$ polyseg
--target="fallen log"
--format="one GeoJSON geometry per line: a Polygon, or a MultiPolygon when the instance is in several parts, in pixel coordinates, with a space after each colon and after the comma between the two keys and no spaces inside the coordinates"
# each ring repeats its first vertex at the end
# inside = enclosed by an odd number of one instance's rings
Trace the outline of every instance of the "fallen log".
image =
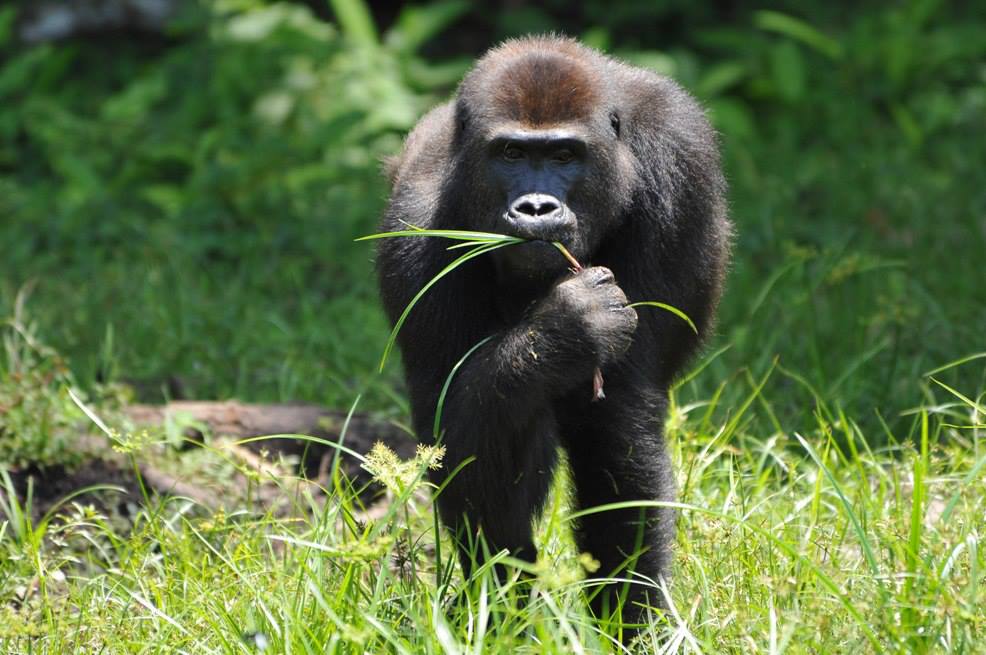
{"type": "Polygon", "coordinates": [[[154,495],[184,497],[209,510],[243,502],[279,516],[297,513],[305,505],[303,497],[320,504],[332,486],[331,467],[338,453],[338,465],[368,506],[381,498],[382,487],[373,483],[370,474],[361,467],[361,459],[334,446],[342,445],[361,457],[380,441],[404,459],[414,457],[416,442],[401,426],[363,414],[348,414],[308,404],[247,404],[236,401],[182,401],[162,405],[131,405],[122,411],[134,426],[158,430],[170,421],[183,427],[189,450],[199,442],[225,454],[236,466],[228,479],[215,481],[182,466],[183,453],[148,450],[132,461],[112,449],[104,434],[80,434],[74,445],[85,461],[70,468],[62,466],[13,468],[10,473],[16,494],[24,502],[33,487],[32,515],[37,519],[78,490],[93,486],[93,491],[72,498],[79,503],[95,502],[103,510],[127,513],[126,505],[140,502],[144,490],[154,495]],[[314,442],[290,435],[314,436],[322,442],[314,442]],[[282,438],[250,439],[278,434],[282,438]]]}
{"type": "Polygon", "coordinates": [[[361,460],[329,444],[339,444],[359,454],[367,453],[377,442],[381,442],[404,459],[413,457],[416,445],[414,438],[401,426],[363,414],[354,414],[347,419],[347,413],[309,404],[250,404],[232,401],[178,401],[163,405],[132,405],[125,410],[127,415],[137,426],[160,426],[169,421],[177,421],[179,425],[186,425],[185,436],[192,441],[202,441],[203,435],[196,425],[205,426],[212,435],[240,439],[277,435],[299,435],[315,437],[326,444],[304,439],[279,438],[252,440],[241,444],[253,451],[299,457],[300,471],[313,480],[319,480],[326,474],[327,466],[338,452],[342,469],[358,487],[370,482],[370,475],[360,467],[361,460]]]}

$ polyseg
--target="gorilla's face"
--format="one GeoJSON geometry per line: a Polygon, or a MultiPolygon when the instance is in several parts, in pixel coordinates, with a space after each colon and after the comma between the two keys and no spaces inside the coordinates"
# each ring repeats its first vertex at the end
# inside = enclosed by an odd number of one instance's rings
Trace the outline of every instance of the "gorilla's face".
{"type": "Polygon", "coordinates": [[[600,243],[625,214],[635,173],[630,150],[622,140],[618,97],[601,74],[574,58],[550,52],[514,60],[488,78],[467,76],[457,102],[459,160],[469,181],[457,188],[470,188],[472,197],[458,199],[470,210],[465,213],[483,224],[467,227],[521,237],[531,242],[494,251],[493,255],[500,276],[518,281],[555,279],[570,266],[552,242],[562,243],[582,265],[589,265],[600,243]]]}
{"type": "Polygon", "coordinates": [[[485,204],[486,225],[482,229],[523,238],[531,242],[498,250],[492,255],[503,277],[519,280],[554,279],[570,266],[552,242],[558,242],[565,246],[579,262],[587,266],[603,238],[620,219],[627,194],[620,169],[621,147],[618,141],[618,121],[606,116],[606,130],[593,130],[590,123],[571,123],[544,128],[510,125],[494,130],[478,144],[480,170],[473,171],[473,179],[483,190],[467,201],[485,204]]]}

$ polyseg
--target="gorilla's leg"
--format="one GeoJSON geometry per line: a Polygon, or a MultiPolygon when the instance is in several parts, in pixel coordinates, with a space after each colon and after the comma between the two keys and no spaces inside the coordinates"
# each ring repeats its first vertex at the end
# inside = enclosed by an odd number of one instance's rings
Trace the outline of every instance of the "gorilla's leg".
{"type": "Polygon", "coordinates": [[[533,562],[537,554],[532,538],[532,520],[543,505],[552,481],[557,458],[556,424],[548,411],[524,430],[513,433],[493,435],[481,431],[457,434],[446,443],[447,452],[445,466],[432,477],[438,485],[467,458],[476,457],[461,469],[437,497],[441,519],[452,531],[458,545],[460,559],[466,578],[471,574],[473,566],[481,564],[487,551],[492,555],[506,548],[513,556],[533,562]]]}
{"type": "MultiPolygon", "coordinates": [[[[562,438],[571,465],[578,509],[588,509],[606,504],[639,501],[673,501],[675,492],[671,464],[663,438],[664,395],[642,383],[623,384],[618,376],[606,376],[606,399],[592,404],[581,403],[582,411],[565,411],[559,406],[557,410],[562,438]]],[[[609,616],[622,606],[622,622],[632,624],[646,619],[646,607],[666,607],[659,585],[662,579],[669,582],[675,525],[675,512],[669,508],[634,507],[628,509],[610,510],[581,517],[576,528],[576,538],[580,549],[599,561],[600,567],[594,576],[619,578],[630,582],[613,583],[590,591],[593,609],[598,617],[609,616]]],[[[567,402],[570,408],[574,404],[571,398],[567,402]]]]}

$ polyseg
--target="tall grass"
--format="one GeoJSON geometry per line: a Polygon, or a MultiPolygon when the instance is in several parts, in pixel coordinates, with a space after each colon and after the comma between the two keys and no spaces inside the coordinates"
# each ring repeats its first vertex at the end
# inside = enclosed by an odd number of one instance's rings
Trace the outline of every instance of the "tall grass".
{"type": "MultiPolygon", "coordinates": [[[[624,652],[607,629],[587,615],[583,595],[598,583],[591,572],[591,557],[575,551],[568,526],[577,516],[567,505],[567,479],[561,474],[537,530],[541,559],[532,567],[495,553],[492,560],[518,572],[503,582],[486,565],[463,581],[450,544],[437,526],[423,472],[437,463],[433,452],[404,463],[377,451],[365,463],[385,484],[389,500],[383,512],[368,512],[338,469],[326,502],[303,499],[295,518],[276,518],[231,499],[223,512],[209,512],[179,497],[142,507],[128,524],[71,501],[46,523],[44,538],[24,538],[28,511],[13,502],[9,484],[0,489],[0,652],[407,653],[557,653],[624,652]]],[[[677,554],[669,614],[656,619],[641,637],[643,652],[772,653],[865,653],[986,653],[986,554],[981,543],[986,494],[983,394],[940,389],[914,409],[910,433],[866,434],[849,415],[818,401],[813,424],[784,426],[772,421],[771,383],[784,372],[773,366],[756,376],[743,373],[722,384],[744,399],[737,407],[721,404],[722,393],[695,398],[687,381],[673,392],[667,428],[679,481],[677,554]]],[[[197,466],[217,467],[207,456],[197,466]]]]}

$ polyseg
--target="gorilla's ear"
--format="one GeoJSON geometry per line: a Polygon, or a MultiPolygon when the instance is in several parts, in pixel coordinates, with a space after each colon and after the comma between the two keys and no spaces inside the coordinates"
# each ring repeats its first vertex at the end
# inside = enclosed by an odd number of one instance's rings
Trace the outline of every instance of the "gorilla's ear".
{"type": "Polygon", "coordinates": [[[453,131],[454,129],[454,140],[457,144],[464,138],[464,134],[470,123],[470,111],[461,97],[455,105],[453,131]]]}
{"type": "Polygon", "coordinates": [[[619,138],[621,131],[621,125],[619,112],[616,110],[612,110],[609,115],[609,119],[611,127],[613,130],[616,137],[619,138]]]}

